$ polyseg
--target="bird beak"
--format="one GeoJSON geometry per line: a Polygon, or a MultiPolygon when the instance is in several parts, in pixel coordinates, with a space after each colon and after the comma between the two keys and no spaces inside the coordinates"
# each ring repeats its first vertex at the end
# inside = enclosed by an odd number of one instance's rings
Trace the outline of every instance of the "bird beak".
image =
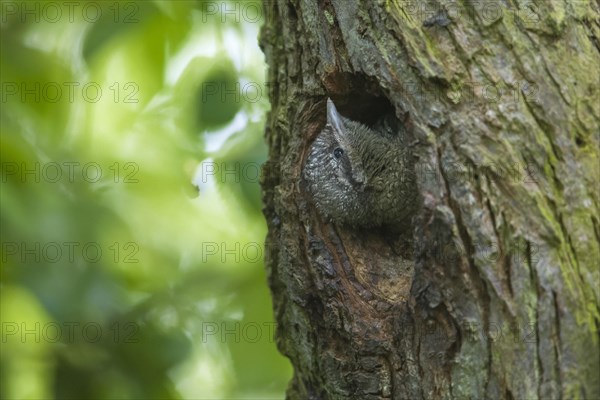
{"type": "Polygon", "coordinates": [[[328,98],[327,103],[327,122],[333,129],[334,135],[339,139],[345,136],[345,128],[341,116],[338,112],[332,100],[328,98]]]}

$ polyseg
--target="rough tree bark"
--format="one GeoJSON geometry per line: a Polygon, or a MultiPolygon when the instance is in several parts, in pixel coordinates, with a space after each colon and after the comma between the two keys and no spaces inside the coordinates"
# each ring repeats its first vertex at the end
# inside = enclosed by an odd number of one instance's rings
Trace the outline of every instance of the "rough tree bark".
{"type": "Polygon", "coordinates": [[[445,1],[264,0],[266,20],[260,40],[268,62],[271,104],[265,135],[271,152],[263,182],[265,213],[269,227],[267,265],[278,327],[277,346],[294,364],[295,373],[287,391],[289,399],[367,399],[600,398],[599,185],[598,155],[600,120],[598,69],[600,65],[600,16],[595,1],[518,0],[445,1]],[[329,224],[317,214],[302,185],[301,171],[308,147],[325,122],[325,99],[330,96],[344,115],[368,123],[391,111],[407,127],[415,138],[414,153],[422,208],[408,234],[398,236],[383,232],[357,232],[329,224]]]}

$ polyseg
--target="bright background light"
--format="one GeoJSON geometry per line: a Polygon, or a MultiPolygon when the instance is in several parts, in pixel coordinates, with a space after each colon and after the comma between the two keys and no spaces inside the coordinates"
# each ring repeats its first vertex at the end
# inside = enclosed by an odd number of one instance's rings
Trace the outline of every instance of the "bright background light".
{"type": "Polygon", "coordinates": [[[163,399],[282,398],[292,372],[288,361],[277,352],[273,337],[275,327],[263,263],[266,228],[261,211],[259,171],[267,156],[263,136],[265,115],[269,108],[264,59],[256,41],[262,20],[260,2],[138,1],[134,2],[49,2],[2,2],[1,35],[1,218],[2,250],[0,291],[2,328],[0,382],[1,398],[159,398],[163,399]]]}

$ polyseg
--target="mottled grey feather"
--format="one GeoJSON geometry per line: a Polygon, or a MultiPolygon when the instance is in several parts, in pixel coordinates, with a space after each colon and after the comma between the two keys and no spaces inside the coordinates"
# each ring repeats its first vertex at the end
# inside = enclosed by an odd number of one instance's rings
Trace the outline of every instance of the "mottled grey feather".
{"type": "Polygon", "coordinates": [[[372,129],[364,125],[341,116],[335,108],[332,101],[328,99],[327,124],[312,144],[304,169],[303,174],[318,211],[334,222],[355,227],[374,227],[390,225],[399,228],[407,224],[417,208],[417,191],[412,160],[408,145],[408,139],[405,130],[395,126],[387,120],[383,120],[372,129]]]}

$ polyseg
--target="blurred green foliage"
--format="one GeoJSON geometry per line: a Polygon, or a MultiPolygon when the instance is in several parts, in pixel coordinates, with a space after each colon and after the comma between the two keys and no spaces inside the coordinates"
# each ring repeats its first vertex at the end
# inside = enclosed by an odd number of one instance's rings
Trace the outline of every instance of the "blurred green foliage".
{"type": "Polygon", "coordinates": [[[292,371],[287,360],[277,352],[273,337],[275,327],[263,264],[265,225],[261,212],[259,170],[267,155],[262,133],[268,105],[263,56],[255,41],[262,20],[260,2],[191,1],[57,2],[1,2],[1,8],[1,217],[1,321],[0,396],[7,399],[187,398],[192,399],[253,398],[281,398],[292,371]]]}

